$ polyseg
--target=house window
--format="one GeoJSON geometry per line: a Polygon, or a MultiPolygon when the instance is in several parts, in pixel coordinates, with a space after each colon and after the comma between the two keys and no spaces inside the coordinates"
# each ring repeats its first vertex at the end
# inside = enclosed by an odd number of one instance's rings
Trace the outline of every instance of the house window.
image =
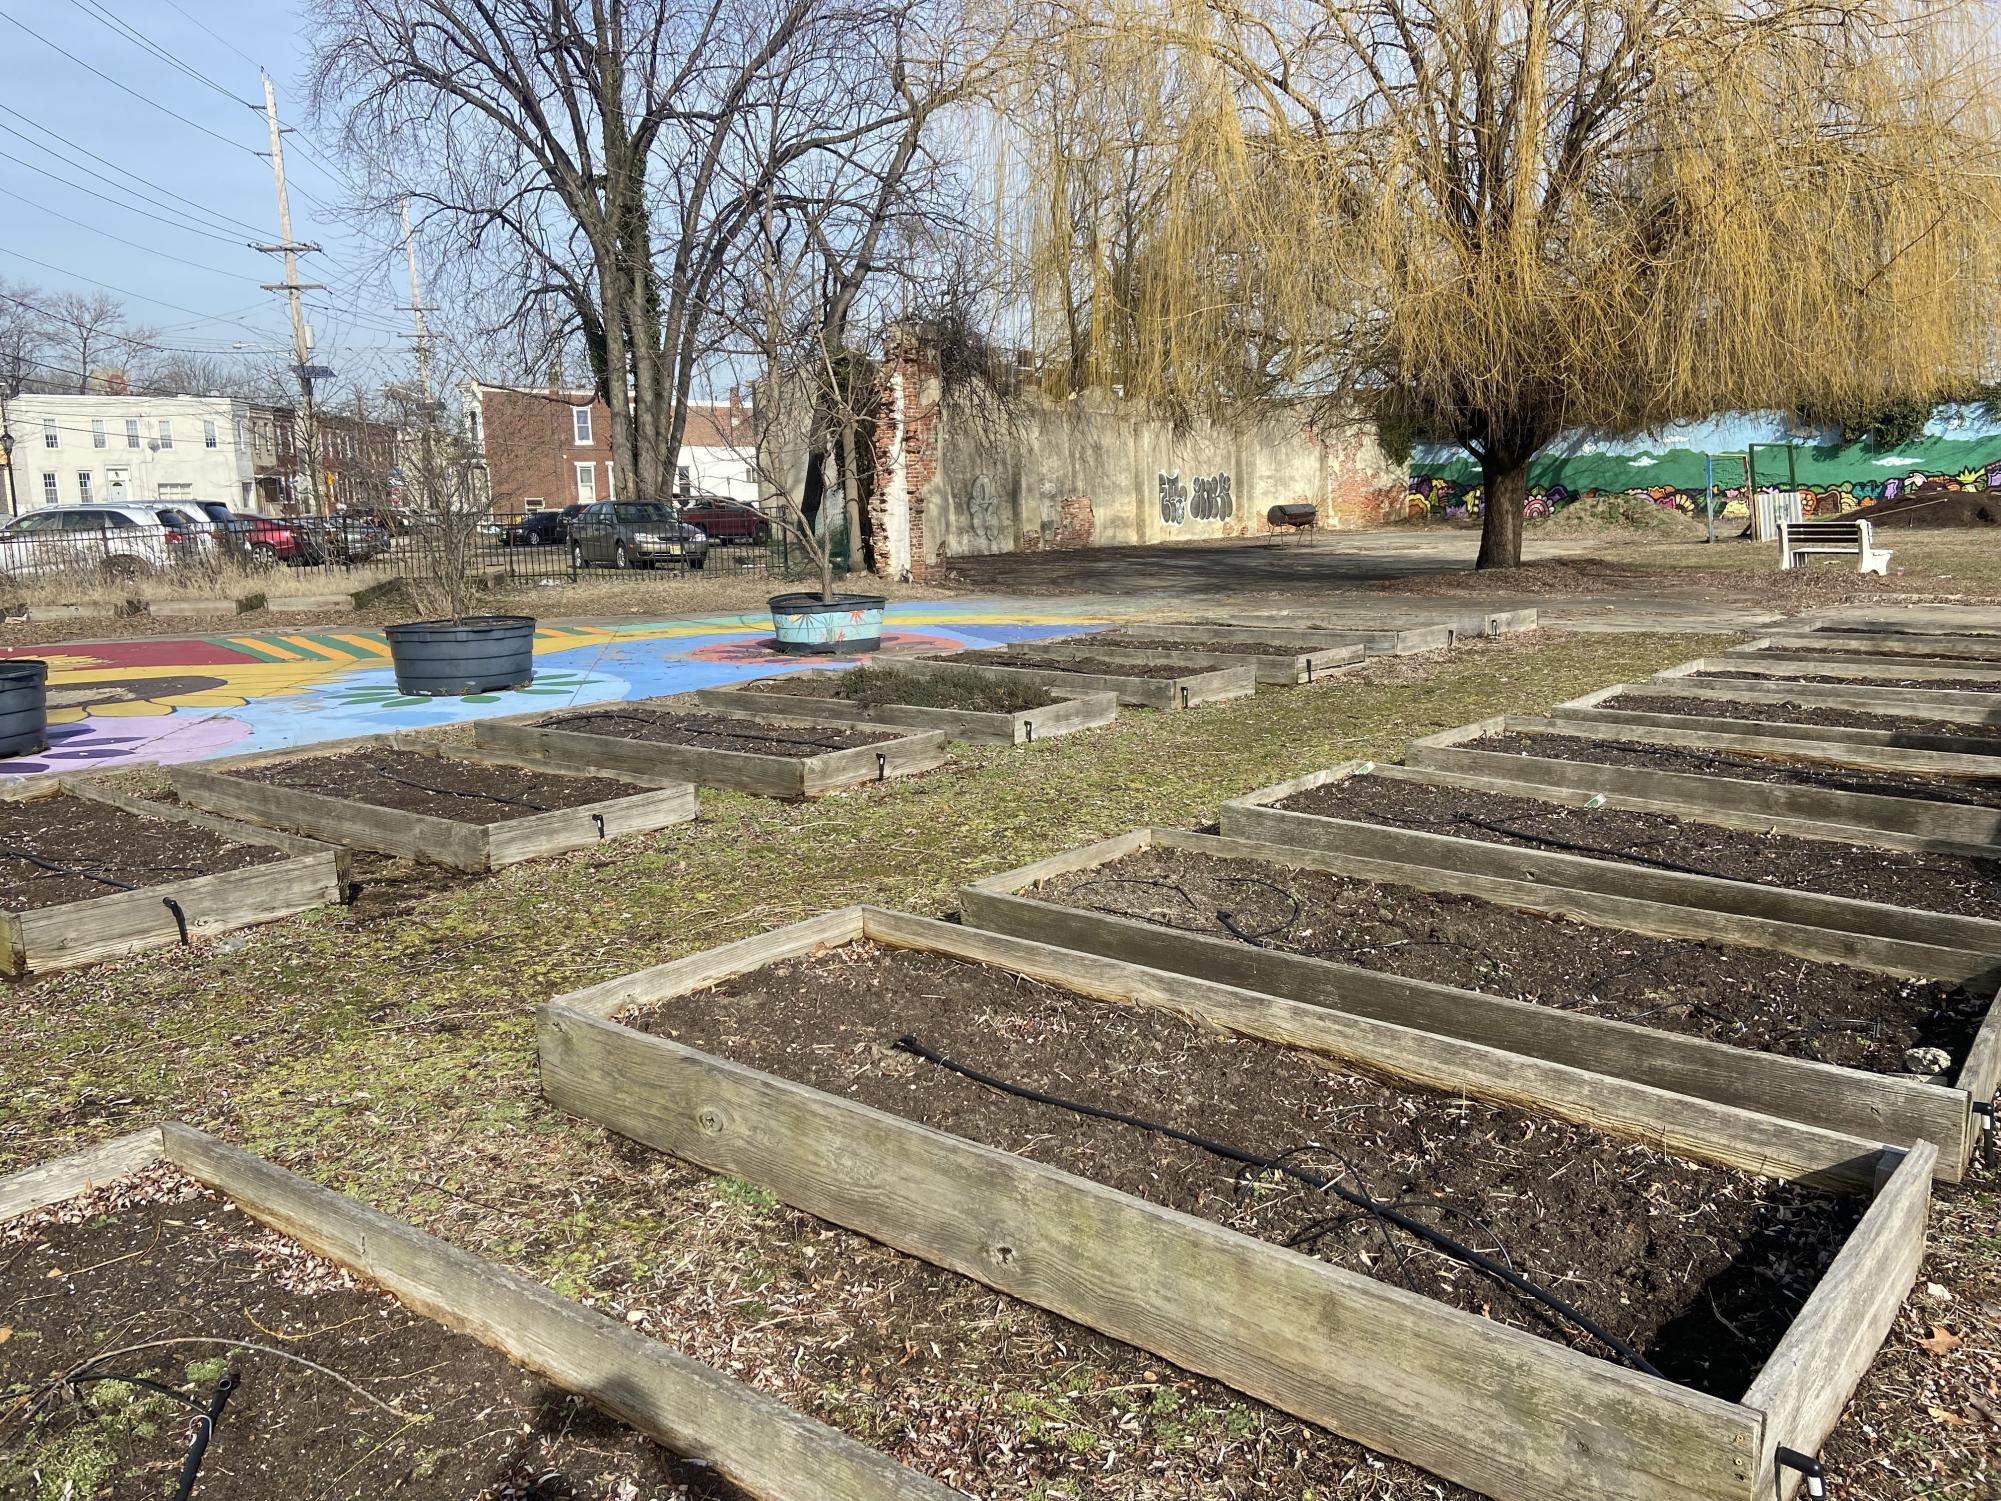
{"type": "Polygon", "coordinates": [[[78,494],[79,501],[86,504],[92,503],[95,499],[94,491],[93,472],[85,470],[77,472],[78,494]]]}
{"type": "Polygon", "coordinates": [[[60,503],[59,486],[58,476],[53,473],[43,473],[42,482],[44,504],[53,506],[60,503]]]}
{"type": "Polygon", "coordinates": [[[589,504],[595,502],[597,498],[596,490],[595,467],[594,463],[575,463],[575,472],[576,498],[580,504],[589,504]]]}
{"type": "Polygon", "coordinates": [[[105,418],[92,418],[91,423],[92,447],[96,449],[105,449],[108,444],[105,418]]]}
{"type": "Polygon", "coordinates": [[[140,423],[138,419],[127,419],[125,423],[126,445],[128,449],[137,449],[141,447],[141,436],[140,423]]]}
{"type": "Polygon", "coordinates": [[[676,475],[676,484],[678,492],[684,496],[689,493],[691,477],[690,469],[686,466],[677,466],[676,475]]]}
{"type": "Polygon", "coordinates": [[[607,458],[605,462],[606,473],[605,490],[605,499],[610,500],[615,500],[615,479],[613,462],[607,458]]]}
{"type": "Polygon", "coordinates": [[[159,419],[157,426],[158,447],[162,450],[169,450],[173,448],[172,424],[170,419],[159,419]]]}
{"type": "Polygon", "coordinates": [[[193,487],[191,483],[182,482],[180,483],[163,483],[158,486],[158,496],[161,501],[189,500],[193,499],[193,487]]]}
{"type": "Polygon", "coordinates": [[[45,449],[59,449],[59,430],[57,418],[43,418],[43,437],[45,449]]]}
{"type": "Polygon", "coordinates": [[[588,406],[572,407],[573,424],[575,444],[588,445],[593,442],[592,409],[588,406]]]}
{"type": "Polygon", "coordinates": [[[213,419],[204,419],[203,423],[204,445],[205,449],[215,449],[219,447],[217,425],[213,419]]]}

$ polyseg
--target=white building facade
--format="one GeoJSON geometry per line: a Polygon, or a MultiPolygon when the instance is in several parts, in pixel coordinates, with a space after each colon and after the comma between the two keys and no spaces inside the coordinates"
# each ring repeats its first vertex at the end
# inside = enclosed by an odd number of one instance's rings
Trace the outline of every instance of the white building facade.
{"type": "Polygon", "coordinates": [[[251,404],[230,398],[189,396],[47,395],[30,393],[11,399],[5,406],[6,429],[13,434],[11,502],[22,513],[47,505],[101,502],[198,500],[221,502],[237,509],[254,510],[257,494],[251,404]]]}

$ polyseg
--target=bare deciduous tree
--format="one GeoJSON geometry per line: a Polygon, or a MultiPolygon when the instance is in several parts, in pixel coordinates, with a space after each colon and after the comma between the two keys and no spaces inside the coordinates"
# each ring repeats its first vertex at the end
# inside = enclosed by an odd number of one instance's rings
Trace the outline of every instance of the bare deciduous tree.
{"type": "Polygon", "coordinates": [[[106,292],[60,292],[48,298],[46,322],[52,361],[77,393],[87,393],[94,372],[109,365],[124,369],[156,340],[153,331],[128,324],[123,302],[106,292]]]}
{"type": "MultiPolygon", "coordinates": [[[[1517,566],[1529,461],[1565,427],[1627,431],[1724,407],[1830,406],[1933,394],[1979,373],[2001,265],[1986,229],[2001,208],[1996,39],[1986,7],[1958,0],[1201,0],[1190,6],[1119,0],[1085,6],[1051,0],[1045,50],[1025,72],[1024,99],[1073,103],[1087,87],[1173,151],[1149,232],[1124,255],[1097,254],[1096,222],[1056,208],[1034,219],[1043,287],[1081,267],[1094,320],[1129,319],[1141,335],[1093,366],[1136,394],[1193,406],[1308,392],[1360,406],[1389,425],[1466,446],[1486,480],[1481,567],[1517,566]]],[[[1047,193],[1118,175],[1102,161],[1045,174],[1047,193]]],[[[1077,336],[1056,315],[1079,305],[1071,290],[1046,324],[1072,350],[1077,336]]]]}

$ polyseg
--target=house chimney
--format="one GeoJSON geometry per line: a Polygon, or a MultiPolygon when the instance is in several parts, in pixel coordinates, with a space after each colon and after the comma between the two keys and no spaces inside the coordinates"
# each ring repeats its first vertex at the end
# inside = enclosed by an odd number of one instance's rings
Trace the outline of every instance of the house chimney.
{"type": "Polygon", "coordinates": [[[736,433],[745,418],[745,411],[739,388],[733,385],[728,392],[729,429],[732,435],[736,433]]]}

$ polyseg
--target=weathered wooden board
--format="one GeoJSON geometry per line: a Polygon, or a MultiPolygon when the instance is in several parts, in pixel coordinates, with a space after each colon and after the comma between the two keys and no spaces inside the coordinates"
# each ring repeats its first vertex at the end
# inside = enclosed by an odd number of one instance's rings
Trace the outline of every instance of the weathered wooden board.
{"type": "MultiPolygon", "coordinates": [[[[686,1160],[768,1185],[789,1203],[1221,1379],[1252,1395],[1507,1501],[1706,1497],[1760,1501],[1770,1442],[1762,1410],[1707,1398],[1099,1185],[608,1021],[623,1006],[668,1001],[730,976],[858,936],[991,964],[1113,1002],[1148,1004],[1418,1081],[1453,1057],[1484,1078],[1464,1091],[1551,1089],[1563,1077],[1618,1115],[1644,1095],[1667,1107],[1721,1108],[1447,1040],[1418,1041],[1407,1029],[1340,1017],[1279,999],[878,909],[849,909],[552,1002],[540,1015],[544,1090],[558,1103],[686,1160]]],[[[1801,1129],[1843,1160],[1825,1176],[1853,1187],[1876,1178],[1884,1154],[1868,1142],[1726,1111],[1776,1141],[1801,1129]]]]}
{"type": "MultiPolygon", "coordinates": [[[[1674,711],[1618,709],[1609,702],[1625,694],[1658,695],[1654,684],[1617,684],[1556,705],[1550,712],[1550,719],[1701,734],[1709,745],[1719,736],[1748,735],[1789,742],[1813,742],[1829,747],[1826,759],[1842,765],[1869,767],[1879,763],[1868,758],[1885,751],[1923,752],[1986,763],[1987,769],[1974,775],[2001,775],[2001,725],[1995,728],[1995,738],[1942,732],[1919,717],[1909,716],[1909,728],[1883,729],[1746,718],[1730,714],[1729,705],[1747,700],[1713,696],[1675,695],[1674,711]]],[[[1904,760],[1882,760],[1882,770],[1930,770],[1904,760]]],[[[1941,775],[1968,773],[1947,771],[1941,775]]]]}
{"type": "Polygon", "coordinates": [[[1189,633],[1173,640],[1163,640],[1158,648],[1097,644],[1091,634],[1042,639],[1033,643],[1038,651],[1055,658],[1126,660],[1151,664],[1180,665],[1193,669],[1222,670],[1247,665],[1254,669],[1259,683],[1287,686],[1303,685],[1347,672],[1362,661],[1366,652],[1360,643],[1333,643],[1286,653],[1247,653],[1204,649],[1191,627],[1189,633]]]}
{"type": "Polygon", "coordinates": [[[1991,666],[1978,662],[1903,661],[1837,656],[1803,649],[1796,651],[1752,643],[1725,652],[1720,659],[1730,665],[1727,670],[1744,670],[1747,663],[1763,664],[1784,675],[1819,675],[1917,681],[1963,679],[1995,683],[1995,691],[2001,691],[2001,663],[1991,666]]]}
{"type": "MultiPolygon", "coordinates": [[[[1976,1132],[1971,1091],[1748,1049],[1589,1014],[1403,977],[1037,899],[1027,889],[1056,876],[1100,867],[1153,844],[1273,865],[1365,871],[1370,879],[1397,879],[1401,867],[1170,830],[1143,830],[969,885],[959,893],[963,919],[974,927],[1258,992],[1315,1007],[1446,1037],[1869,1140],[1903,1144],[1924,1138],[1944,1144],[1939,1169],[1949,1182],[1961,1178],[1976,1132]]],[[[1450,887],[1518,907],[1525,903],[1514,882],[1450,887]]],[[[2001,1008],[1994,1008],[1982,1026],[1989,1052],[2001,1038],[2001,1008]]],[[[1984,1055],[1969,1057],[1960,1077],[1991,1066],[1984,1055]]],[[[1562,915],[1566,905],[1560,893],[1541,910],[1562,915]]]]}
{"type": "MultiPolygon", "coordinates": [[[[695,818],[696,797],[693,785],[649,777],[636,781],[633,794],[488,825],[377,806],[335,795],[253,781],[233,773],[284,761],[333,753],[323,744],[280,754],[267,753],[170,769],[179,794],[190,803],[272,828],[293,830],[345,846],[477,872],[578,849],[621,834],[652,831],[695,818]]],[[[399,735],[338,742],[343,750],[378,745],[391,749],[511,766],[531,764],[518,757],[456,747],[448,751],[399,735]]],[[[560,771],[577,769],[541,764],[535,769],[560,771]]]]}
{"type": "MultiPolygon", "coordinates": [[[[543,714],[480,720],[474,726],[475,745],[505,752],[546,768],[669,777],[690,783],[788,799],[816,796],[844,788],[935,768],[945,761],[946,736],[938,730],[912,730],[875,744],[801,758],[634,740],[535,723],[552,716],[543,714]]],[[[687,705],[658,700],[640,700],[606,709],[659,707],[672,712],[685,711],[687,705]]],[[[811,721],[831,728],[852,729],[854,722],[820,714],[811,721]]],[[[804,717],[766,712],[773,724],[798,726],[804,717]]]]}
{"type": "MultiPolygon", "coordinates": [[[[1593,726],[1509,716],[1480,722],[1411,741],[1405,763],[1428,769],[1468,773],[1519,786],[1566,788],[1625,796],[1651,809],[1672,812],[1706,808],[1761,817],[1770,825],[1791,820],[1913,836],[1965,849],[2001,844],[2001,809],[1785,784],[1565,760],[1558,756],[1523,755],[1477,749],[1466,742],[1499,733],[1588,735],[1593,726]]],[[[1622,738],[1618,732],[1602,732],[1597,738],[1622,738]]]]}
{"type": "Polygon", "coordinates": [[[1767,1442],[1756,1494],[1791,1496],[1801,1481],[1797,1471],[1774,1470],[1773,1456],[1780,1445],[1805,1454],[1816,1454],[1886,1338],[1923,1257],[1935,1150],[1930,1142],[1914,1143],[1827,1270],[1745,1396],[1744,1405],[1765,1415],[1767,1442]]]}
{"type": "MultiPolygon", "coordinates": [[[[1905,744],[1924,749],[1955,749],[1976,754],[1994,754],[1988,746],[2001,746],[2001,707],[1991,710],[1912,701],[1909,696],[1885,700],[1879,690],[1823,684],[1768,685],[1746,681],[1664,677],[1602,689],[1557,707],[1562,717],[1608,717],[1604,701],[1626,693],[1675,700],[1675,715],[1719,719],[1729,717],[1731,705],[1824,707],[1886,716],[1903,722],[1903,727],[1892,732],[1789,723],[1782,731],[1787,738],[1843,737],[1860,743],[1905,744]],[[1991,726],[1992,737],[1946,735],[1941,725],[1991,726]],[[1599,711],[1595,716],[1579,714],[1586,708],[1599,711]]],[[[1636,711],[1611,711],[1628,718],[1636,711]]]]}
{"type": "Polygon", "coordinates": [[[899,658],[898,667],[921,672],[955,671],[999,675],[1001,681],[1032,683],[1049,688],[1080,693],[1113,692],[1119,703],[1165,711],[1187,709],[1196,705],[1246,696],[1256,692],[1256,670],[1250,665],[1235,665],[1226,669],[1192,671],[1186,676],[1170,679],[1071,672],[1058,667],[1034,668],[989,665],[971,659],[950,656],[935,658],[899,658]]]}
{"type": "Polygon", "coordinates": [[[16,976],[56,972],[180,942],[178,907],[192,941],[343,901],[347,866],[343,852],[324,844],[204,815],[182,806],[115,793],[92,782],[58,778],[41,783],[34,796],[51,796],[63,792],[103,803],[140,816],[193,825],[238,843],[280,849],[287,858],[237,870],[187,878],[58,905],[0,914],[0,973],[16,976]]]}
{"type": "Polygon", "coordinates": [[[1774,630],[1759,638],[1769,650],[1814,656],[1833,648],[1844,652],[1867,652],[1895,656],[1967,658],[1969,666],[1978,667],[1980,657],[2001,665],[2001,639],[1992,636],[1958,635],[1941,632],[1917,634],[1901,632],[1867,633],[1838,633],[1821,630],[1806,631],[1774,630]]]}
{"type": "Polygon", "coordinates": [[[1286,617],[1275,617],[1276,623],[1263,626],[1247,619],[1218,620],[1214,618],[1173,622],[1115,622],[1109,628],[1127,635],[1177,642],[1188,639],[1191,632],[1295,646],[1305,653],[1343,646],[1360,646],[1366,655],[1401,655],[1449,648],[1456,640],[1459,632],[1450,624],[1383,630],[1319,627],[1286,623],[1286,617]]]}
{"type": "Polygon", "coordinates": [[[671,1348],[534,1283],[207,1135],[172,1121],[69,1158],[0,1180],[0,1221],[65,1199],[162,1159],[235,1202],[242,1210],[308,1249],[350,1268],[420,1315],[465,1334],[622,1419],[678,1454],[706,1463],[752,1496],[778,1501],[949,1501],[959,1494],[671,1348]]]}
{"type": "Polygon", "coordinates": [[[734,687],[698,690],[690,696],[702,707],[729,714],[757,714],[809,720],[891,725],[943,732],[948,738],[980,743],[1027,744],[1110,723],[1116,716],[1118,702],[1115,693],[1053,693],[1049,704],[1006,714],[903,704],[861,705],[842,700],[734,687]]]}

